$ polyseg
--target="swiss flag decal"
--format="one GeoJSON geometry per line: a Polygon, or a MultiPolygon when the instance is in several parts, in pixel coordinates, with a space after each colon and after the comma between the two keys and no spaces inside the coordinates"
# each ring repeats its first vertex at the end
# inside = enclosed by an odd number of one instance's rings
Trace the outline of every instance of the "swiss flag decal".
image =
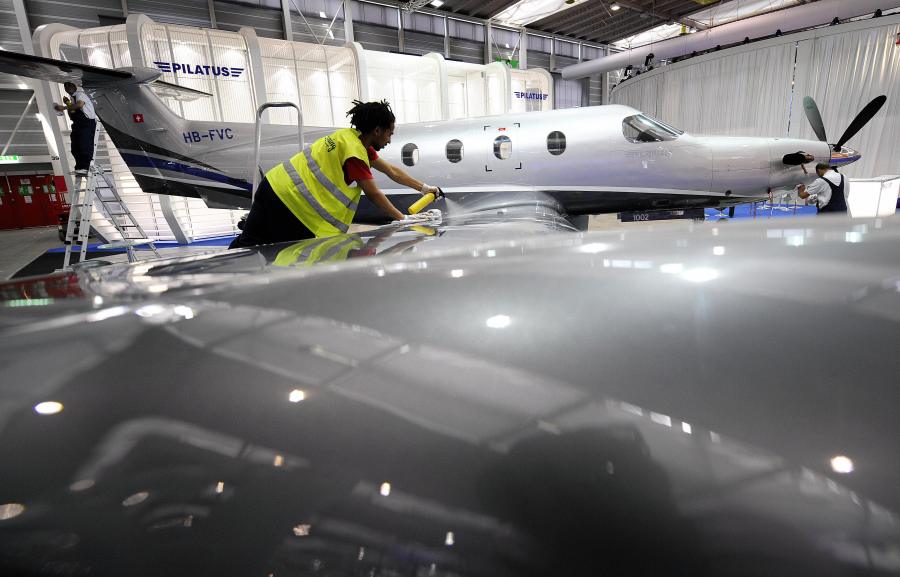
{"type": "Polygon", "coordinates": [[[142,114],[133,114],[133,121],[136,123],[142,123],[144,122],[144,118],[142,114]]]}

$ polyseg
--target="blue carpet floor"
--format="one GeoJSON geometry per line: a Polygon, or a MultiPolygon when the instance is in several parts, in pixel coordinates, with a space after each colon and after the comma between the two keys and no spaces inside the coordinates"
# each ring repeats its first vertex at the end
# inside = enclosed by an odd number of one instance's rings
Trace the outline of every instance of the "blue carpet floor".
{"type": "MultiPolygon", "coordinates": [[[[189,247],[209,247],[222,246],[227,247],[235,237],[233,236],[228,236],[196,241],[183,246],[174,241],[156,241],[154,244],[157,249],[165,249],[189,247]]],[[[105,252],[120,253],[125,251],[122,249],[102,249],[98,247],[103,243],[88,244],[88,250],[95,252],[105,252]]],[[[47,253],[65,253],[65,247],[61,246],[54,248],[48,249],[47,253]]],[[[137,246],[135,250],[150,250],[145,246],[137,246]]]]}

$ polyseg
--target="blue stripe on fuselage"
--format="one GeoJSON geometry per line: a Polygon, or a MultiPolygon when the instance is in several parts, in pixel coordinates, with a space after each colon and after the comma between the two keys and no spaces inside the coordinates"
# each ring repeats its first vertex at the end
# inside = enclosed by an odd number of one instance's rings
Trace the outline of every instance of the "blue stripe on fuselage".
{"type": "Polygon", "coordinates": [[[123,159],[128,166],[141,167],[151,167],[163,170],[178,172],[227,184],[249,191],[253,188],[251,184],[239,179],[233,178],[223,174],[171,161],[146,156],[127,153],[121,153],[123,159]]]}

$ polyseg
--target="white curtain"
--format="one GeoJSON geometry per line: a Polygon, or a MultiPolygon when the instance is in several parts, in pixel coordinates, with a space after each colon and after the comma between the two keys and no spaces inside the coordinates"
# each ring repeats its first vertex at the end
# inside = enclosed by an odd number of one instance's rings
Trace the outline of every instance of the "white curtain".
{"type": "Polygon", "coordinates": [[[643,77],[632,79],[613,93],[613,102],[627,104],[691,133],[754,136],[786,136],[794,55],[794,42],[786,42],[775,46],[724,54],[718,57],[704,57],[643,77]]]}
{"type": "Polygon", "coordinates": [[[869,19],[838,27],[829,27],[702,56],[635,78],[616,88],[611,96],[612,102],[631,106],[694,134],[815,138],[803,111],[802,100],[808,94],[815,99],[820,109],[830,142],[836,142],[858,112],[875,96],[887,94],[887,104],[870,123],[846,144],[863,153],[863,159],[841,171],[851,177],[870,177],[900,173],[900,83],[900,48],[895,43],[900,16],[890,16],[877,19],[869,19]]]}
{"type": "MultiPolygon", "coordinates": [[[[845,144],[862,152],[863,158],[842,171],[846,176],[862,178],[900,173],[900,95],[900,46],[895,45],[898,26],[894,24],[823,36],[808,40],[811,65],[801,69],[798,62],[797,84],[794,98],[800,100],[807,95],[813,96],[820,110],[829,142],[836,142],[859,111],[875,97],[884,94],[889,98],[877,116],[845,144]]],[[[792,124],[791,135],[803,138],[816,138],[800,109],[799,117],[792,124]]]]}

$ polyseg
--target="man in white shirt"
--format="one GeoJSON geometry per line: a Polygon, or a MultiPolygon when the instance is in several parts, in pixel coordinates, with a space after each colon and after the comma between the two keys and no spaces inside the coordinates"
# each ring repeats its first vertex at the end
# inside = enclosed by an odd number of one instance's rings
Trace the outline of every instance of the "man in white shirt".
{"type": "Polygon", "coordinates": [[[73,98],[64,97],[64,104],[53,103],[55,109],[61,116],[62,112],[67,111],[72,122],[71,141],[71,150],[76,162],[75,167],[76,175],[82,176],[86,174],[93,158],[96,126],[96,116],[93,104],[88,96],[72,82],[65,82],[64,87],[65,91],[73,98]]]}
{"type": "Polygon", "coordinates": [[[799,184],[798,191],[798,196],[806,200],[807,204],[816,204],[818,213],[847,213],[846,189],[844,177],[827,164],[819,163],[816,167],[817,179],[808,187],[799,184]]]}

